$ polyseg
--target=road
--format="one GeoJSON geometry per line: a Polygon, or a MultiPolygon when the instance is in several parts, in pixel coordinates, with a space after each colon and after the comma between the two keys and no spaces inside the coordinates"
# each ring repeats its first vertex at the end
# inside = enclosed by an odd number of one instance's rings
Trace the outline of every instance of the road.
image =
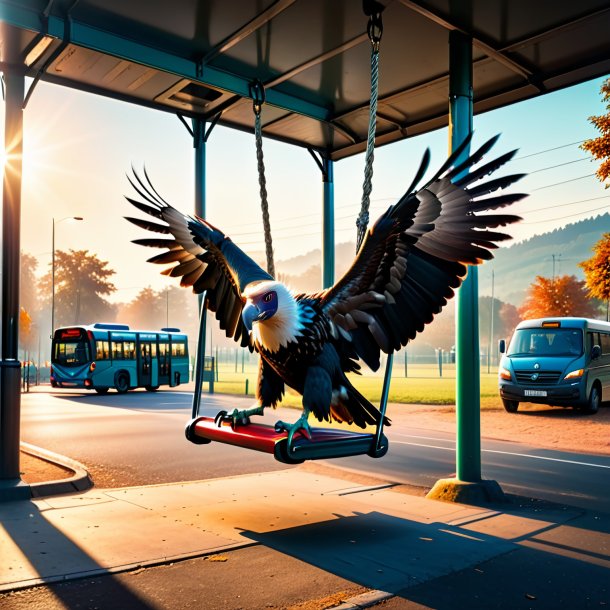
{"type": "MultiPolygon", "coordinates": [[[[184,439],[184,426],[190,415],[191,393],[178,391],[160,391],[154,394],[138,391],[122,395],[111,393],[105,396],[79,392],[62,391],[48,393],[36,392],[22,396],[22,440],[65,455],[84,463],[88,467],[96,484],[101,487],[117,487],[203,479],[291,468],[277,462],[269,455],[218,444],[197,447],[184,439]]],[[[482,445],[483,478],[496,479],[506,492],[610,512],[610,496],[606,493],[610,482],[610,457],[541,449],[520,444],[484,439],[482,445]]],[[[375,460],[365,456],[331,461],[333,466],[365,473],[391,481],[426,487],[455,472],[455,438],[450,434],[437,431],[402,427],[396,423],[387,431],[391,449],[383,459],[375,460]]],[[[212,415],[222,408],[250,406],[251,400],[206,395],[204,413],[212,415]]],[[[296,419],[296,411],[279,410],[266,415],[266,421],[271,424],[279,418],[296,419]]]]}

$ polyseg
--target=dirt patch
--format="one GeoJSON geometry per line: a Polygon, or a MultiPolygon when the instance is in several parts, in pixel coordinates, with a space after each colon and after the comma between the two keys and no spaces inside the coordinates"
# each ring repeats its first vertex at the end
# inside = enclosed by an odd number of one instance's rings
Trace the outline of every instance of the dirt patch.
{"type": "Polygon", "coordinates": [[[67,479],[74,475],[73,471],[22,451],[20,454],[20,465],[21,477],[23,481],[29,484],[67,479]]]}
{"type": "MultiPolygon", "coordinates": [[[[512,414],[500,409],[488,409],[481,411],[481,433],[483,437],[522,443],[544,448],[577,452],[610,455],[610,406],[602,406],[598,413],[593,415],[585,415],[576,409],[527,404],[521,404],[517,413],[512,414]]],[[[433,429],[455,433],[456,425],[455,408],[417,405],[407,405],[389,404],[388,414],[394,420],[415,428],[433,429]]]]}

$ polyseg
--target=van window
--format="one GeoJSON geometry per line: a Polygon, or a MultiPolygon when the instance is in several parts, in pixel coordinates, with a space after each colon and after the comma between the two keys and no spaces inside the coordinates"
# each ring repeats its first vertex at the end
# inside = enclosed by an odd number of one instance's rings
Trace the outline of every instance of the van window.
{"type": "Polygon", "coordinates": [[[601,343],[600,344],[602,351],[602,355],[609,355],[610,353],[610,335],[604,333],[600,333],[600,339],[601,343]]]}
{"type": "Polygon", "coordinates": [[[560,328],[525,328],[516,330],[510,343],[507,354],[509,356],[576,356],[582,354],[583,348],[582,332],[578,329],[560,328]]]}

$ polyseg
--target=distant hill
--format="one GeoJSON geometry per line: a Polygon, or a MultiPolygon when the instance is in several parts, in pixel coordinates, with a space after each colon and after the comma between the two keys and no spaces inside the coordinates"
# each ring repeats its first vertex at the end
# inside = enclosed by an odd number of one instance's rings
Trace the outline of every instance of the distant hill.
{"type": "MultiPolygon", "coordinates": [[[[528,286],[534,281],[536,276],[553,277],[553,257],[555,262],[555,275],[574,275],[580,279],[584,279],[584,274],[578,263],[587,260],[593,255],[592,248],[605,232],[610,232],[610,214],[607,213],[596,217],[567,225],[563,228],[539,235],[496,251],[492,264],[495,276],[494,294],[497,298],[518,306],[522,303],[528,286]]],[[[491,294],[490,281],[480,286],[480,294],[491,294]]]]}
{"type": "MultiPolygon", "coordinates": [[[[541,234],[507,247],[501,247],[496,251],[494,260],[481,269],[479,286],[481,296],[491,294],[490,267],[494,269],[494,297],[517,306],[521,305],[528,287],[538,275],[551,278],[553,271],[553,256],[555,260],[555,275],[575,275],[580,279],[584,278],[583,271],[576,265],[592,256],[592,248],[605,232],[610,232],[610,214],[606,213],[597,217],[566,225],[564,228],[541,234]]],[[[320,250],[316,249],[301,255],[285,260],[277,261],[277,269],[290,286],[299,291],[317,291],[320,287],[320,250]]],[[[337,244],[335,254],[337,279],[348,267],[354,259],[355,246],[353,242],[337,244]]]]}

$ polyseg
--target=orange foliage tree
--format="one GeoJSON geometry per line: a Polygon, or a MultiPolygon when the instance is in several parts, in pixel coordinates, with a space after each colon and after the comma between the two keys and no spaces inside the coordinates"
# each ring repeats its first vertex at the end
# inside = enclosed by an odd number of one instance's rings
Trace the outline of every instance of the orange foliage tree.
{"type": "Polygon", "coordinates": [[[589,259],[577,264],[584,270],[586,286],[588,288],[590,296],[606,301],[606,319],[609,320],[610,286],[610,233],[604,233],[601,239],[597,242],[593,248],[594,255],[589,259]]]}
{"type": "Polygon", "coordinates": [[[590,153],[594,159],[603,160],[596,173],[601,182],[606,182],[605,189],[610,186],[610,146],[610,79],[606,79],[601,87],[602,99],[607,102],[606,106],[607,110],[606,114],[589,117],[589,120],[601,134],[599,137],[587,140],[581,145],[582,149],[590,153]]]}
{"type": "Polygon", "coordinates": [[[546,317],[564,317],[568,316],[583,317],[594,317],[598,314],[596,307],[589,299],[585,283],[574,276],[563,275],[554,279],[537,276],[535,282],[531,284],[528,290],[526,299],[518,312],[522,319],[530,319],[546,317]]]}

